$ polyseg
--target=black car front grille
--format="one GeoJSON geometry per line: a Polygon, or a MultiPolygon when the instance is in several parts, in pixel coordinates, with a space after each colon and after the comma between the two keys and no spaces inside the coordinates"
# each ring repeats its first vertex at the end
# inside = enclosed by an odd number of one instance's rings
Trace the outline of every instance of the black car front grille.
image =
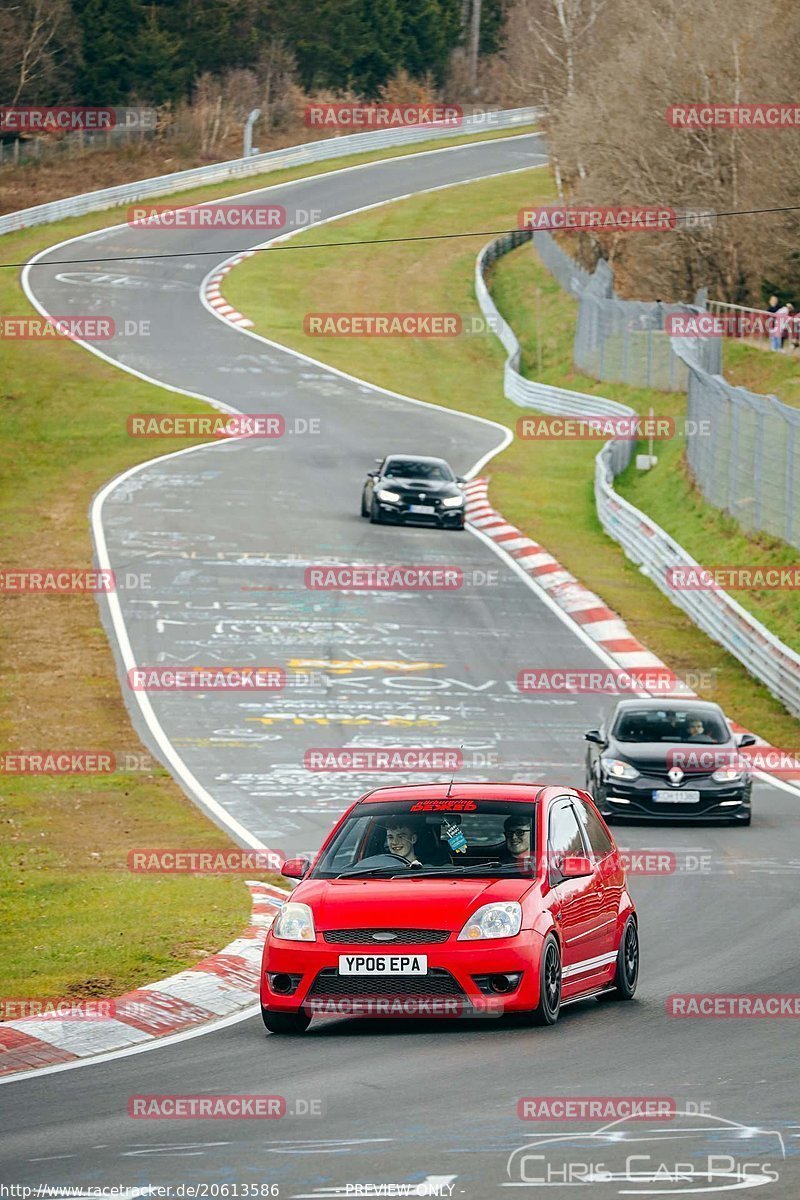
{"type": "MultiPolygon", "coordinates": [[[[632,762],[643,778],[657,780],[665,786],[671,786],[669,781],[668,770],[667,766],[641,765],[632,762]]],[[[691,787],[693,781],[701,782],[710,779],[713,770],[703,771],[690,770],[684,773],[681,783],[691,787]]]]}
{"type": "Polygon", "coordinates": [[[442,996],[461,996],[465,994],[455,978],[445,969],[434,968],[424,975],[402,975],[380,976],[340,975],[335,968],[324,968],[317,976],[308,994],[309,999],[361,996],[379,997],[442,996]]]}
{"type": "Polygon", "coordinates": [[[410,944],[439,943],[447,941],[450,935],[449,931],[432,929],[407,929],[393,928],[389,929],[356,928],[323,931],[324,939],[327,943],[385,945],[388,950],[399,944],[406,945],[410,944]],[[385,939],[380,935],[395,935],[390,939],[385,939]]]}

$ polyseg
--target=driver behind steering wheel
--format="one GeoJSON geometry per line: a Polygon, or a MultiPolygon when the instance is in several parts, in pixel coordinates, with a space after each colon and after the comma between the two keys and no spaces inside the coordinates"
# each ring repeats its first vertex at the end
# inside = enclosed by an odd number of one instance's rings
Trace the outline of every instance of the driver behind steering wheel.
{"type": "Polygon", "coordinates": [[[390,822],[386,828],[386,844],[388,852],[403,858],[407,861],[410,866],[418,866],[422,865],[415,852],[415,847],[417,839],[417,833],[410,825],[403,822],[390,822]]]}

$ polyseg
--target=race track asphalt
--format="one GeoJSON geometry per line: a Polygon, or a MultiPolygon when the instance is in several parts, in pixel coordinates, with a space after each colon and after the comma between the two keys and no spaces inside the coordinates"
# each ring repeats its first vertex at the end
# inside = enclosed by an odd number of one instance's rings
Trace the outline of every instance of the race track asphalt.
{"type": "MultiPolygon", "coordinates": [[[[151,335],[103,342],[102,351],[124,367],[248,412],[319,421],[319,433],[214,445],[147,465],[109,491],[101,517],[112,565],[119,575],[149,573],[149,585],[120,591],[122,617],[138,664],[285,665],[298,676],[283,693],[151,694],[154,717],[194,780],[237,821],[264,844],[290,852],[314,848],[348,801],[383,778],[307,772],[303,754],[320,746],[464,746],[465,778],[583,782],[583,733],[614,700],[593,696],[522,696],[514,686],[519,669],[531,666],[595,666],[598,660],[583,640],[480,539],[470,534],[372,526],[358,516],[361,483],[374,458],[395,450],[443,454],[464,474],[503,441],[500,428],[387,395],[225,325],[200,303],[199,284],[215,263],[265,236],[121,229],[96,234],[51,250],[29,273],[31,293],[51,313],[113,315],[117,322],[150,320],[151,335]],[[359,594],[305,588],[305,567],[326,562],[458,565],[466,581],[458,592],[359,594]],[[219,251],[219,259],[187,256],[198,246],[219,251]],[[124,256],[122,263],[81,263],[102,256],[124,256]],[[170,258],[139,259],[155,245],[170,258]]],[[[753,1187],[767,1168],[777,1171],[764,1196],[794,1196],[799,1185],[796,1026],[791,1020],[676,1020],[664,1011],[670,993],[791,993],[797,991],[798,794],[757,782],[752,828],[617,826],[620,845],[674,850],[685,870],[630,881],[640,915],[643,959],[638,998],[628,1005],[587,1002],[566,1009],[553,1030],[523,1030],[500,1021],[444,1022],[323,1020],[300,1039],[268,1037],[257,1018],[147,1053],[0,1087],[3,1177],[8,1183],[70,1185],[277,1184],[282,1197],[356,1195],[354,1185],[438,1181],[475,1200],[514,1185],[538,1195],[543,1159],[507,1162],[513,1150],[564,1130],[576,1135],[569,1146],[534,1147],[528,1154],[595,1166],[592,1196],[631,1194],[631,1182],[604,1181],[597,1164],[620,1161],[620,1145],[666,1165],[705,1163],[708,1154],[739,1156],[753,1187]],[[596,1123],[534,1124],[516,1116],[521,1096],[668,1096],[691,1112],[670,1122],[624,1124],[606,1138],[580,1139],[596,1123]],[[276,1093],[323,1109],[274,1121],[141,1121],[126,1115],[131,1094],[276,1093]]],[[[529,136],[378,163],[251,194],[247,200],[321,211],[324,218],[423,189],[541,164],[542,141],[529,136]]],[[[158,747],[122,678],[131,714],[147,746],[158,747]]],[[[573,1195],[582,1186],[555,1174],[548,1194],[573,1195]]],[[[289,253],[276,256],[276,270],[291,270],[289,253]]]]}

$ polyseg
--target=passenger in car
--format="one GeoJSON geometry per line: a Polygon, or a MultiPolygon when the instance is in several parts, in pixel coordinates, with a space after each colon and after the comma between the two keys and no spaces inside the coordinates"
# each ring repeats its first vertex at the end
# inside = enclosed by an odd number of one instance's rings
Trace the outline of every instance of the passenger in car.
{"type": "Polygon", "coordinates": [[[523,865],[521,860],[530,858],[531,849],[531,832],[530,819],[523,816],[516,816],[512,814],[504,821],[505,846],[500,850],[499,858],[501,862],[523,865]]]}
{"type": "Polygon", "coordinates": [[[674,710],[669,710],[666,714],[666,720],[661,735],[661,740],[668,740],[676,735],[675,740],[682,740],[685,726],[683,718],[674,710]]]}

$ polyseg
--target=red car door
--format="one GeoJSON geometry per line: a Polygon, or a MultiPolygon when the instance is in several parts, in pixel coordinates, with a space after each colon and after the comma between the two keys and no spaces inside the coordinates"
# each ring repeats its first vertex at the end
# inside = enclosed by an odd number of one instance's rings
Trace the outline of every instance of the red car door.
{"type": "Polygon", "coordinates": [[[580,797],[573,797],[572,803],[580,821],[584,836],[594,860],[598,866],[603,895],[602,902],[603,924],[601,932],[602,952],[610,952],[616,949],[620,906],[625,884],[625,874],[617,851],[612,838],[595,808],[580,797]]]}
{"type": "Polygon", "coordinates": [[[553,895],[553,912],[561,937],[563,990],[565,995],[600,985],[606,978],[613,958],[608,929],[601,865],[592,863],[591,873],[577,878],[564,878],[561,871],[566,858],[592,857],[570,797],[556,799],[550,809],[548,831],[548,867],[553,895]]]}

